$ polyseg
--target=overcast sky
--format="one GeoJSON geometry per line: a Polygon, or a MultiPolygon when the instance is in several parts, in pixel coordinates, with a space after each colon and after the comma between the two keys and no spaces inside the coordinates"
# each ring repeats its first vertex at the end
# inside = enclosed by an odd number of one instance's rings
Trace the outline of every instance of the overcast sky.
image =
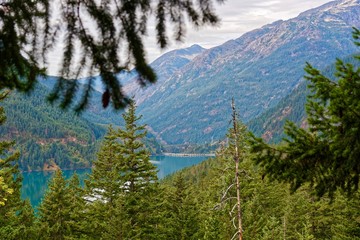
{"type": "Polygon", "coordinates": [[[216,10],[221,19],[221,23],[219,27],[207,27],[199,30],[195,30],[192,28],[188,28],[187,34],[184,43],[177,43],[173,42],[170,47],[162,51],[157,48],[155,43],[156,41],[154,36],[149,31],[149,38],[146,40],[147,44],[148,59],[150,62],[154,60],[162,54],[172,49],[189,47],[194,44],[198,44],[205,48],[210,48],[221,44],[231,39],[239,38],[242,34],[278,20],[285,20],[296,17],[299,14],[309,9],[317,7],[325,3],[330,2],[329,0],[226,0],[224,4],[216,6],[216,10]]]}

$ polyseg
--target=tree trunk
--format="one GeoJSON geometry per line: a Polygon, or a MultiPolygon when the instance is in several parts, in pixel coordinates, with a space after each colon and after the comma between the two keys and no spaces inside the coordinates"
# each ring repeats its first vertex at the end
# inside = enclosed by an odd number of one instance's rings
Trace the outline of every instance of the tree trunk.
{"type": "Polygon", "coordinates": [[[238,232],[239,240],[243,239],[242,227],[241,214],[241,204],[240,189],[239,170],[239,160],[240,160],[237,137],[237,124],[236,111],[235,106],[234,99],[232,99],[232,112],[233,130],[235,145],[234,159],[235,163],[235,176],[236,182],[237,202],[237,208],[238,228],[238,232]]]}

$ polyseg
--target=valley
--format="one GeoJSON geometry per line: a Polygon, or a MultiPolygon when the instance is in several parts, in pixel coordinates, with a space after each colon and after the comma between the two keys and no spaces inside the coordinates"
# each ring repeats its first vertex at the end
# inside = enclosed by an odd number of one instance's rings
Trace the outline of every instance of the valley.
{"type": "MultiPolygon", "coordinates": [[[[359,7],[353,5],[331,8],[337,4],[330,3],[318,8],[307,11],[290,20],[271,23],[211,49],[205,49],[198,45],[183,49],[174,50],[163,55],[150,64],[158,76],[158,83],[145,87],[138,86],[136,70],[118,74],[119,81],[123,84],[126,95],[135,97],[139,114],[143,116],[141,122],[147,124],[149,133],[147,143],[153,155],[158,155],[164,152],[205,153],[214,152],[224,139],[230,119],[230,100],[234,97],[241,121],[248,125],[251,131],[271,142],[279,142],[282,136],[282,127],[287,119],[294,121],[302,126],[306,126],[304,106],[306,98],[306,85],[303,79],[305,62],[309,62],[318,68],[326,70],[335,57],[344,58],[357,51],[351,36],[352,27],[360,26],[359,7]]],[[[95,90],[87,110],[78,116],[68,110],[64,111],[48,104],[44,101],[56,82],[55,77],[47,77],[40,80],[34,91],[23,100],[23,95],[15,93],[4,105],[9,120],[1,131],[3,139],[16,139],[21,152],[20,166],[22,170],[44,170],[44,163],[66,169],[89,167],[108,125],[123,126],[121,111],[115,111],[109,108],[103,109],[100,99],[103,90],[99,77],[95,78],[95,90]]]]}

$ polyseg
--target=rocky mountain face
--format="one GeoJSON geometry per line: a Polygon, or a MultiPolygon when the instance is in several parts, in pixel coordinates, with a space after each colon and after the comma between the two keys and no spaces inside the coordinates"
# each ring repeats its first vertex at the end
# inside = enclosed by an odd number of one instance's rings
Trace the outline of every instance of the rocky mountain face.
{"type": "Polygon", "coordinates": [[[164,54],[154,61],[150,65],[154,70],[158,76],[157,83],[146,87],[142,87],[138,84],[136,80],[136,76],[132,76],[132,80],[128,80],[127,81],[128,77],[120,77],[121,81],[124,85],[124,92],[129,96],[135,96],[138,105],[142,104],[145,101],[155,94],[160,91],[165,81],[175,74],[180,69],[190,62],[197,56],[201,53],[205,51],[205,49],[198,45],[194,45],[189,48],[174,50],[164,54]]]}
{"type": "Polygon", "coordinates": [[[309,62],[318,68],[323,68],[332,62],[337,57],[342,57],[353,53],[357,50],[352,39],[352,27],[360,27],[360,0],[342,0],[328,3],[318,8],[307,11],[292,19],[285,21],[278,21],[247,33],[237,39],[229,41],[217,47],[207,50],[202,49],[195,58],[177,62],[165,58],[166,61],[157,61],[152,64],[159,76],[159,82],[151,89],[140,89],[130,85],[126,86],[129,93],[136,93],[140,113],[144,116],[144,121],[164,140],[170,144],[192,142],[203,143],[222,138],[229,126],[231,98],[235,98],[240,117],[245,122],[258,116],[265,111],[278,104],[280,100],[289,94],[301,80],[304,73],[303,69],[305,62],[309,62]]]}

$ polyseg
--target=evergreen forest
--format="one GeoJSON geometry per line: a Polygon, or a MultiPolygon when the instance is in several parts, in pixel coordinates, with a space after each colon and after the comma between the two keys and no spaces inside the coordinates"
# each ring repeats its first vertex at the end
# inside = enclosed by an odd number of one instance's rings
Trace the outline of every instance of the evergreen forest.
{"type": "MultiPolygon", "coordinates": [[[[304,81],[300,83],[291,95],[280,103],[286,108],[286,102],[295,102],[291,118],[281,118],[278,123],[270,122],[276,108],[270,108],[257,123],[244,124],[233,97],[227,133],[219,143],[203,145],[184,142],[166,150],[175,152],[181,148],[183,153],[216,151],[215,156],[200,163],[159,179],[156,166],[150,161],[151,154],[162,152],[162,147],[150,133],[137,109],[136,100],[125,96],[115,74],[134,66],[137,72],[139,85],[143,86],[156,82],[156,74],[146,61],[144,44],[150,17],[155,19],[156,40],[161,49],[168,46],[167,25],[174,25],[175,40],[183,39],[187,19],[196,27],[218,24],[213,4],[224,0],[132,1],[100,1],[64,1],[58,17],[64,26],[62,61],[60,65],[60,76],[51,86],[51,92],[43,85],[35,86],[45,71],[42,67],[47,61],[46,55],[60,34],[50,21],[51,4],[45,0],[34,1],[0,1],[0,240],[68,240],[72,239],[139,240],[223,240],[312,240],[316,239],[353,240],[360,239],[360,54],[355,54],[343,61],[337,58],[334,64],[323,71],[306,62],[304,81]],[[22,171],[51,170],[55,172],[38,209],[33,209],[29,199],[21,199],[22,171]],[[92,115],[91,111],[85,112],[82,119],[76,113],[84,112],[95,95],[97,103],[95,107],[123,109],[119,125],[108,125],[107,118],[115,117],[104,110],[104,115],[92,115]],[[95,77],[88,77],[84,84],[68,79],[78,79],[83,72],[92,75],[97,72],[105,89],[99,94],[93,87],[95,77]],[[92,167],[83,184],[76,173],[67,180],[61,170],[92,167]],[[80,11],[92,19],[98,35],[94,35],[83,26],[80,11]],[[82,65],[74,65],[76,42],[84,49],[78,57],[82,65]],[[60,106],[45,107],[44,96],[60,106]],[[59,107],[73,109],[69,112],[58,111],[59,107]],[[18,92],[32,94],[30,98],[18,92]],[[125,57],[121,56],[118,51],[125,51],[125,57]]],[[[360,47],[360,30],[353,28],[354,45],[360,47]]],[[[287,64],[285,57],[278,64],[287,64]]],[[[356,1],[342,0],[350,5],[356,1]]],[[[173,131],[175,124],[165,131],[173,131]]]]}
{"type": "MultiPolygon", "coordinates": [[[[65,180],[60,169],[56,172],[36,213],[28,201],[20,199],[21,176],[18,163],[19,152],[13,150],[14,142],[1,141],[1,162],[0,235],[2,239],[279,239],[360,239],[360,194],[358,189],[359,129],[359,99],[360,69],[338,60],[336,64],[336,81],[331,80],[310,65],[306,67],[310,93],[306,106],[310,128],[305,130],[288,121],[285,131],[288,137],[280,145],[269,145],[249,132],[244,124],[239,121],[234,103],[233,108],[232,123],[224,142],[218,149],[215,157],[207,160],[196,166],[184,169],[159,181],[156,174],[156,169],[150,161],[150,154],[143,142],[146,132],[145,125],[138,124],[141,117],[136,115],[136,106],[133,100],[123,115],[124,127],[114,128],[110,125],[97,153],[92,172],[82,188],[76,173],[70,180],[65,180]]],[[[6,120],[3,107],[1,110],[1,124],[6,120]]],[[[3,92],[1,98],[6,101],[7,92],[3,92]]]]}

